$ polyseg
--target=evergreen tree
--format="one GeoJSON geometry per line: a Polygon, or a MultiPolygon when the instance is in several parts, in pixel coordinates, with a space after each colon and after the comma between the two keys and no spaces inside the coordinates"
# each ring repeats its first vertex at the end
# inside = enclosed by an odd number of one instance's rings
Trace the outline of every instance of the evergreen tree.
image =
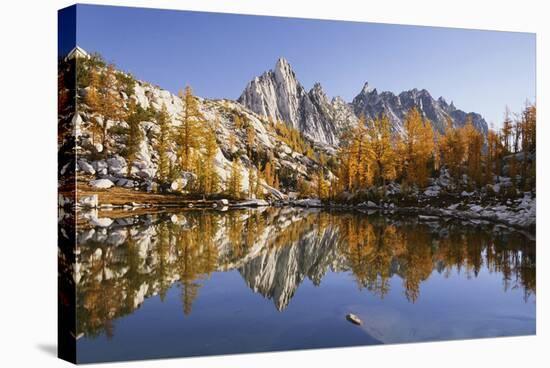
{"type": "Polygon", "coordinates": [[[405,178],[408,184],[415,184],[420,187],[425,187],[429,172],[428,165],[429,161],[433,158],[433,152],[435,147],[433,130],[430,122],[422,117],[416,106],[407,113],[404,124],[404,134],[402,143],[403,151],[402,153],[405,161],[405,178]]]}
{"type": "Polygon", "coordinates": [[[445,133],[441,138],[439,146],[443,162],[449,170],[451,174],[454,178],[458,179],[462,173],[462,165],[466,152],[466,147],[465,136],[459,128],[454,127],[452,121],[448,118],[445,133]]]}
{"type": "Polygon", "coordinates": [[[249,198],[251,198],[255,197],[256,189],[255,187],[256,183],[256,177],[252,166],[250,166],[248,172],[248,192],[249,198]]]}
{"type": "Polygon", "coordinates": [[[471,118],[469,118],[463,130],[464,140],[466,144],[466,149],[467,171],[469,177],[476,185],[480,185],[482,180],[482,151],[484,140],[482,133],[480,132],[473,126],[471,118]]]}
{"type": "Polygon", "coordinates": [[[170,164],[170,160],[168,154],[170,147],[170,138],[171,134],[170,127],[170,118],[165,103],[162,107],[158,113],[156,119],[160,129],[160,133],[157,139],[156,149],[159,157],[158,162],[158,167],[156,176],[160,181],[164,182],[169,179],[170,164]]]}
{"type": "Polygon", "coordinates": [[[379,184],[384,184],[386,180],[393,180],[396,176],[395,154],[391,139],[390,124],[389,118],[384,113],[379,117],[368,122],[368,138],[369,142],[368,153],[368,158],[372,164],[373,176],[379,184]]]}
{"type": "Polygon", "coordinates": [[[206,129],[206,133],[204,139],[204,152],[202,160],[204,164],[204,177],[203,194],[209,194],[214,193],[218,191],[219,183],[219,176],[215,168],[215,158],[217,153],[218,147],[216,137],[215,127],[210,126],[206,129]]]}
{"type": "Polygon", "coordinates": [[[483,156],[484,170],[484,176],[483,181],[488,184],[493,184],[494,164],[495,155],[494,150],[494,142],[495,138],[491,138],[497,135],[492,129],[489,129],[487,135],[487,147],[483,156]]]}
{"type": "Polygon", "coordinates": [[[501,162],[504,150],[498,133],[491,129],[488,132],[487,138],[486,165],[486,183],[493,183],[493,175],[501,175],[501,162]]]}
{"type": "Polygon", "coordinates": [[[236,129],[240,129],[243,125],[243,120],[239,114],[235,112],[233,114],[233,118],[234,124],[236,129]]]}
{"type": "Polygon", "coordinates": [[[236,149],[236,143],[237,139],[235,133],[232,131],[230,131],[229,134],[229,149],[230,153],[234,153],[236,149]]]}
{"type": "Polygon", "coordinates": [[[262,174],[260,170],[258,170],[256,176],[256,182],[254,186],[254,191],[256,198],[260,199],[263,198],[263,188],[261,183],[262,179],[262,174]]]}
{"type": "Polygon", "coordinates": [[[264,167],[263,173],[263,177],[266,182],[267,186],[275,187],[276,177],[275,167],[273,161],[273,157],[269,157],[269,161],[267,161],[264,167]]]}
{"type": "Polygon", "coordinates": [[[512,152],[511,151],[511,145],[513,126],[513,122],[511,118],[511,114],[509,109],[510,108],[506,107],[505,115],[503,123],[503,126],[501,130],[501,137],[502,145],[506,153],[512,152]]]}
{"type": "Polygon", "coordinates": [[[345,132],[341,138],[342,142],[338,155],[341,164],[340,175],[343,190],[353,191],[364,188],[372,184],[372,171],[370,167],[369,156],[369,150],[368,133],[366,125],[366,119],[362,114],[356,127],[352,130],[345,132]]]}
{"type": "Polygon", "coordinates": [[[139,151],[140,145],[143,139],[143,134],[139,125],[145,113],[143,109],[140,105],[136,104],[135,100],[131,99],[128,108],[128,113],[126,121],[129,127],[128,129],[125,156],[127,163],[127,174],[130,175],[133,161],[135,160],[136,156],[139,151]]]}
{"type": "Polygon", "coordinates": [[[278,174],[276,172],[275,176],[273,186],[275,189],[280,189],[280,183],[278,174]]]}
{"type": "Polygon", "coordinates": [[[241,189],[242,185],[241,183],[242,179],[241,168],[238,158],[235,158],[231,164],[230,175],[228,179],[228,185],[227,189],[229,197],[236,199],[240,198],[241,189]]]}
{"type": "Polygon", "coordinates": [[[96,141],[94,136],[99,133],[105,155],[108,150],[108,132],[109,122],[120,121],[125,117],[122,99],[118,90],[119,84],[117,79],[115,69],[111,63],[101,74],[92,68],[89,72],[89,76],[90,80],[88,93],[86,97],[86,104],[90,110],[91,114],[94,119],[92,119],[92,140],[96,141]]]}
{"type": "Polygon", "coordinates": [[[200,146],[201,133],[201,129],[204,122],[204,118],[199,109],[197,98],[193,95],[191,87],[187,86],[184,92],[180,91],[179,96],[182,102],[183,108],[178,117],[178,121],[180,122],[177,133],[176,141],[179,147],[179,151],[178,153],[181,170],[186,171],[192,171],[194,164],[192,160],[194,150],[198,150],[200,146]]]}
{"type": "Polygon", "coordinates": [[[315,187],[317,198],[321,199],[325,199],[327,198],[329,193],[327,192],[329,191],[328,184],[324,178],[323,168],[319,168],[319,169],[315,175],[315,187]]]}
{"type": "Polygon", "coordinates": [[[254,149],[256,133],[254,128],[252,125],[248,125],[246,130],[247,144],[247,153],[249,157],[252,156],[252,153],[254,149]]]}

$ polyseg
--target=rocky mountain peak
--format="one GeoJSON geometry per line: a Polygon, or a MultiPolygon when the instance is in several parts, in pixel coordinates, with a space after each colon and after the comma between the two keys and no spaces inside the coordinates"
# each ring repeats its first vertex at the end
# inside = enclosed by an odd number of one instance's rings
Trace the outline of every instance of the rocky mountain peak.
{"type": "Polygon", "coordinates": [[[373,92],[376,92],[376,88],[375,88],[370,85],[369,85],[368,81],[366,82],[365,82],[362,89],[359,94],[361,95],[365,95],[369,94],[373,92]]]}
{"type": "Polygon", "coordinates": [[[295,74],[289,62],[284,58],[278,58],[274,69],[262,75],[260,79],[255,78],[248,84],[237,101],[252,111],[278,121],[283,121],[290,126],[299,130],[306,136],[316,142],[324,144],[336,144],[338,135],[332,116],[332,106],[320,84],[316,83],[308,93],[297,79],[295,74]]]}
{"type": "Polygon", "coordinates": [[[320,83],[316,82],[312,88],[309,93],[312,97],[318,100],[322,100],[327,102],[327,104],[329,100],[327,96],[320,83]]]}
{"type": "Polygon", "coordinates": [[[249,82],[238,101],[247,108],[257,113],[285,123],[299,130],[307,137],[317,143],[335,145],[343,128],[357,123],[357,117],[363,115],[368,119],[378,117],[382,112],[390,118],[393,132],[401,132],[406,114],[411,108],[417,107],[425,118],[429,119],[436,130],[442,133],[449,117],[458,127],[464,125],[468,119],[472,119],[475,127],[484,133],[488,130],[487,124],[481,115],[456,109],[453,102],[449,106],[443,97],[434,99],[426,89],[413,89],[396,94],[388,91],[380,93],[366,81],[359,93],[349,105],[339,99],[330,101],[320,83],[316,83],[308,93],[298,80],[290,64],[284,57],[277,59],[274,69],[249,82]]]}
{"type": "Polygon", "coordinates": [[[276,63],[275,68],[271,71],[274,73],[275,79],[281,87],[285,88],[288,90],[296,90],[298,82],[296,78],[295,74],[291,66],[287,60],[283,58],[279,58],[276,63]]]}
{"type": "Polygon", "coordinates": [[[467,113],[461,110],[456,109],[452,102],[449,106],[444,98],[440,96],[436,101],[426,89],[420,89],[414,88],[396,95],[392,92],[386,91],[379,94],[366,93],[366,87],[354,99],[352,103],[353,109],[357,116],[364,114],[367,119],[376,117],[383,113],[389,117],[392,124],[392,129],[395,133],[403,131],[403,125],[405,117],[408,111],[413,108],[417,108],[425,118],[430,121],[434,129],[441,133],[444,133],[447,119],[451,119],[455,125],[460,126],[466,124],[467,120],[471,118],[475,127],[482,132],[486,134],[488,128],[486,122],[479,114],[473,113],[467,113]]]}
{"type": "Polygon", "coordinates": [[[290,64],[287,59],[283,58],[285,57],[281,57],[277,60],[274,71],[275,70],[285,71],[288,72],[292,72],[292,69],[290,64]]]}

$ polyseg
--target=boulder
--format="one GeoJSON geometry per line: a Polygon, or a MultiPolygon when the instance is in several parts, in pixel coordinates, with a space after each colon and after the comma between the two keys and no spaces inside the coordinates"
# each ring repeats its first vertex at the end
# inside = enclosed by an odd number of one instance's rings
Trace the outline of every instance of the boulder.
{"type": "Polygon", "coordinates": [[[110,188],[114,186],[114,184],[111,180],[107,179],[97,179],[89,182],[89,183],[93,188],[98,189],[106,189],[110,188]]]}
{"type": "Polygon", "coordinates": [[[99,161],[94,161],[92,164],[96,171],[99,171],[103,169],[107,169],[108,167],[108,165],[106,161],[104,160],[97,160],[99,161]]]}
{"type": "Polygon", "coordinates": [[[292,149],[288,146],[287,145],[283,145],[282,150],[285,154],[290,155],[292,153],[292,149]]]}
{"type": "Polygon", "coordinates": [[[362,325],[362,323],[361,319],[357,316],[351,313],[350,313],[346,315],[346,319],[350,322],[357,325],[362,325]]]}
{"type": "Polygon", "coordinates": [[[440,191],[440,187],[438,185],[434,185],[429,187],[425,190],[424,195],[428,197],[436,197],[439,195],[440,191]]]}
{"type": "Polygon", "coordinates": [[[286,200],[287,198],[287,196],[283,193],[276,189],[266,184],[262,183],[260,184],[266,189],[268,193],[276,199],[279,200],[286,200]]]}
{"type": "Polygon", "coordinates": [[[132,180],[123,178],[119,178],[121,179],[116,180],[116,185],[121,187],[130,188],[136,187],[135,186],[135,182],[132,180]]]}
{"type": "Polygon", "coordinates": [[[222,199],[215,201],[212,206],[214,207],[212,208],[219,208],[217,209],[223,208],[227,208],[228,204],[229,206],[229,201],[226,199],[222,199]]]}
{"type": "Polygon", "coordinates": [[[92,165],[90,164],[86,161],[82,159],[78,160],[78,166],[81,171],[85,173],[90,175],[94,175],[96,172],[92,165]]]}
{"type": "Polygon", "coordinates": [[[191,183],[195,180],[197,179],[197,178],[196,174],[189,172],[183,172],[180,178],[178,178],[171,183],[170,188],[173,191],[179,191],[183,190],[191,183]]]}
{"type": "Polygon", "coordinates": [[[110,174],[117,176],[125,175],[127,172],[127,166],[126,161],[123,157],[119,155],[116,155],[106,160],[108,166],[108,170],[110,174]]]}

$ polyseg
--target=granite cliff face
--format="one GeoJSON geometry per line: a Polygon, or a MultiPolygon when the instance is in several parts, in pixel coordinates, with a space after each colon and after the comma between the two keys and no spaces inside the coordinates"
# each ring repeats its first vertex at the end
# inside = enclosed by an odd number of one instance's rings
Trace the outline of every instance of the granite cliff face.
{"type": "Polygon", "coordinates": [[[448,118],[457,126],[464,126],[470,117],[476,129],[486,134],[488,129],[487,124],[481,115],[473,112],[468,113],[458,109],[452,103],[448,104],[442,96],[436,100],[424,89],[420,90],[414,89],[396,95],[391,92],[379,92],[365,83],[364,87],[351,103],[347,103],[338,96],[330,100],[319,83],[315,84],[309,92],[301,85],[287,60],[280,58],[274,68],[249,82],[238,101],[247,108],[270,119],[283,121],[298,130],[318,144],[337,145],[342,131],[347,127],[357,124],[359,116],[364,115],[367,119],[377,117],[383,112],[391,119],[393,132],[402,132],[405,115],[411,108],[416,107],[433,125],[438,132],[443,133],[448,118]]]}
{"type": "Polygon", "coordinates": [[[286,59],[280,58],[277,62],[274,69],[266,72],[250,81],[237,101],[249,109],[261,115],[266,116],[273,120],[282,121],[299,130],[307,137],[316,142],[334,145],[338,143],[339,134],[346,124],[355,122],[356,119],[349,105],[342,103],[340,99],[329,100],[320,84],[316,83],[309,92],[299,83],[294,72],[286,59]],[[351,121],[346,121],[348,117],[352,117],[351,121]]]}

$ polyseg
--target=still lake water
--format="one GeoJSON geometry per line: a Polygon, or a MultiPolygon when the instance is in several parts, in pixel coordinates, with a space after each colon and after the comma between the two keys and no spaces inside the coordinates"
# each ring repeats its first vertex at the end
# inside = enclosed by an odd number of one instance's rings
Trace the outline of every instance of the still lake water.
{"type": "Polygon", "coordinates": [[[89,226],[77,232],[77,260],[75,278],[77,286],[77,358],[79,362],[90,362],[237,353],[522,335],[535,334],[536,289],[535,241],[529,236],[496,226],[473,227],[457,222],[419,222],[416,217],[384,217],[374,214],[334,212],[288,208],[266,208],[228,211],[191,210],[169,213],[139,215],[117,219],[107,228],[89,226]],[[363,323],[360,327],[345,320],[348,312],[361,317],[363,323]]]}

